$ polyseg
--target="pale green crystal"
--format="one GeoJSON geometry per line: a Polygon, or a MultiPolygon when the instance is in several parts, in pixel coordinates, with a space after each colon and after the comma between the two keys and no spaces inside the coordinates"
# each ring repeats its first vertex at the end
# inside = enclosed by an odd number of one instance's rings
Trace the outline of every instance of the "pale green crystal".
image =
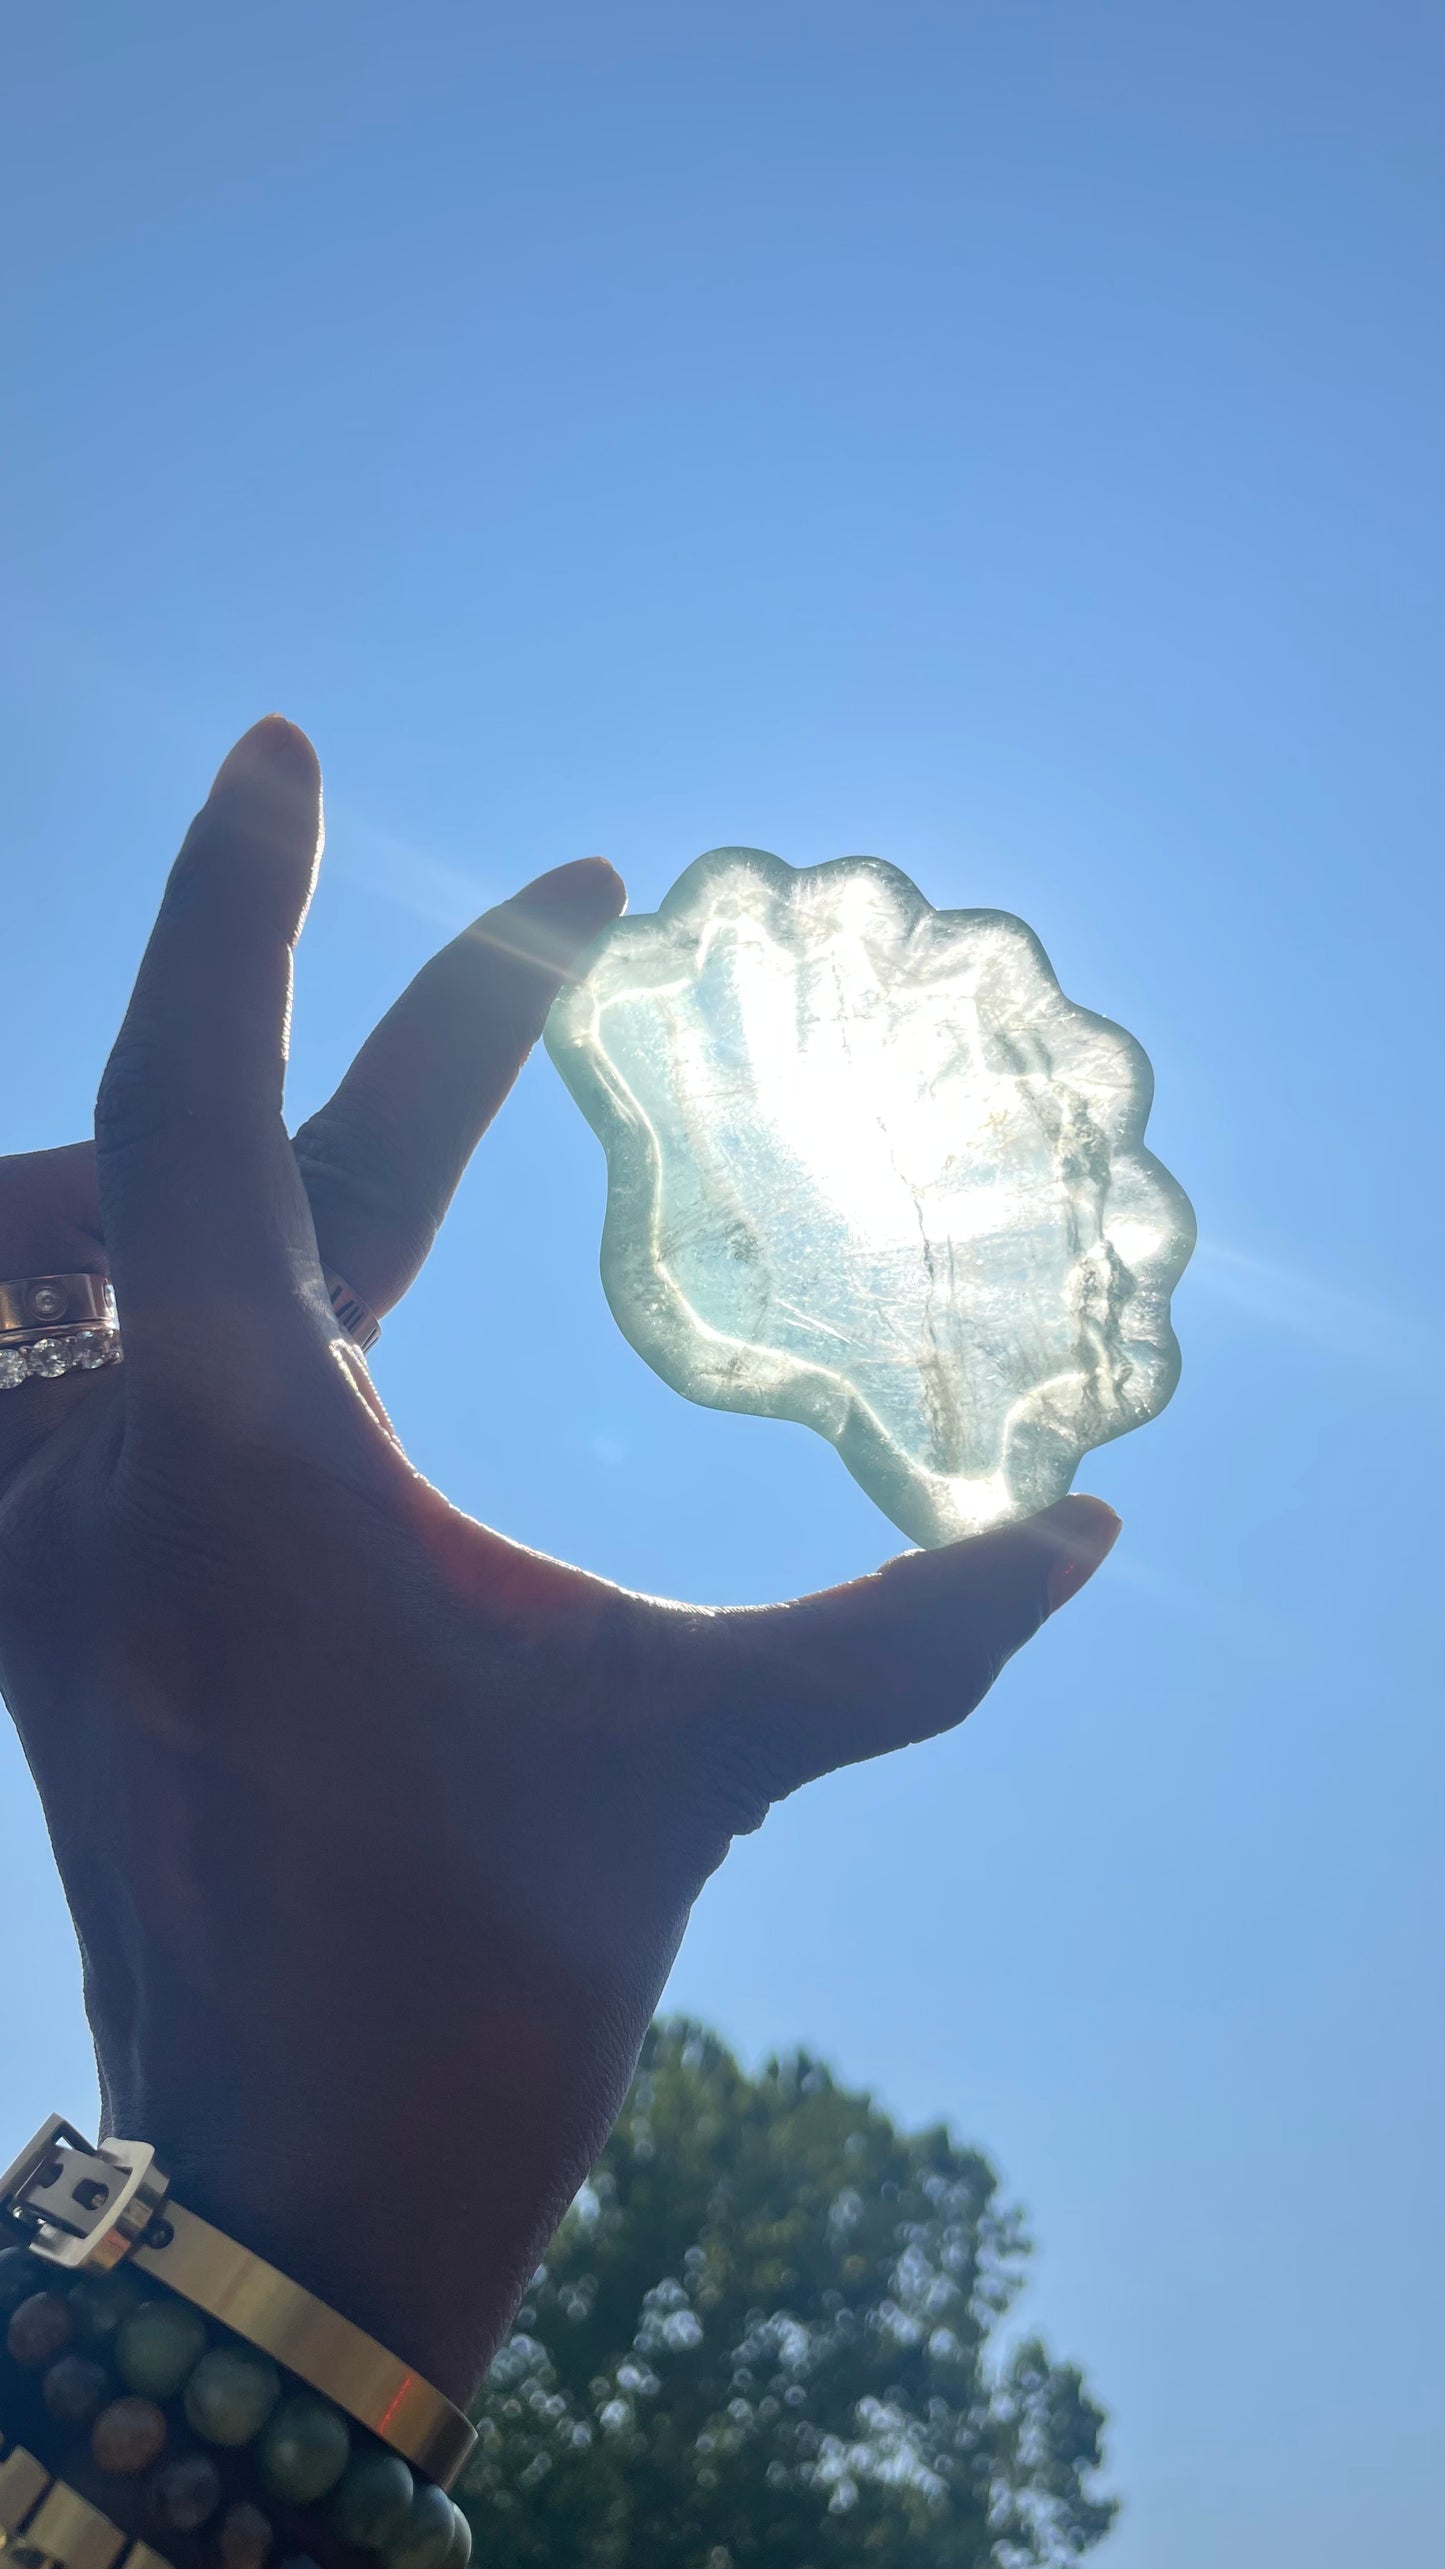
{"type": "Polygon", "coordinates": [[[607,1151],[609,1182],[601,1271],[614,1316],[633,1345],[674,1388],[700,1403],[799,1420],[828,1437],[872,1499],[916,1542],[933,1546],[1044,1507],[1067,1491],[1082,1453],[1151,1418],[1170,1397],[1180,1369],[1168,1298],[1194,1244],[1193,1214],[1181,1190],[1141,1143],[1153,1089],[1148,1059],[1127,1033],[1064,999],[1037,938],[1000,911],[934,911],[903,873],[867,857],[797,871],[762,851],[721,848],[688,867],[656,914],[623,918],[602,939],[585,979],[560,996],[547,1023],[547,1047],[607,1151]]]}

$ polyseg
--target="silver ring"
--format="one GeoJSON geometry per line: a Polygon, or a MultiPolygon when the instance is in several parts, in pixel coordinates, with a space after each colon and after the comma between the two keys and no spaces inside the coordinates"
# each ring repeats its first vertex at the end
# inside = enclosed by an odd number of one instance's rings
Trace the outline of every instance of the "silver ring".
{"type": "MultiPolygon", "coordinates": [[[[88,1272],[50,1275],[0,1282],[0,1392],[14,1389],[31,1380],[54,1379],[79,1371],[95,1371],[124,1359],[113,1288],[107,1275],[88,1272]]],[[[381,1324],[369,1307],[334,1271],[323,1271],[334,1316],[363,1354],[369,1353],[381,1336],[381,1324]]]]}
{"type": "Polygon", "coordinates": [[[106,1273],[54,1273],[0,1283],[0,1346],[23,1344],[48,1336],[62,1336],[77,1328],[115,1328],[117,1317],[113,1289],[106,1273]]]}

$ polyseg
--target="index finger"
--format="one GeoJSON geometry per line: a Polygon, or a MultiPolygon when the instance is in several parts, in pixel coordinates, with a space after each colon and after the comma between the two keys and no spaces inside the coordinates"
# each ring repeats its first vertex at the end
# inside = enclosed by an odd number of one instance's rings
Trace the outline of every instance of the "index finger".
{"type": "Polygon", "coordinates": [[[274,715],[253,727],[229,753],[173,867],[123,1025],[102,1081],[96,1116],[97,1167],[104,1232],[132,1372],[201,1331],[214,1345],[217,1297],[247,1306],[292,1287],[299,1253],[311,1246],[309,1214],[281,1117],[294,947],[310,896],[321,846],[320,773],[306,735],[274,715]]]}

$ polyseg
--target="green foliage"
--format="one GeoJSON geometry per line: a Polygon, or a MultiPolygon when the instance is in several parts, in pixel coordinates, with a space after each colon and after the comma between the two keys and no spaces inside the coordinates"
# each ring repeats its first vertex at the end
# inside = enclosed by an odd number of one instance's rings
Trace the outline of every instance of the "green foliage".
{"type": "Polygon", "coordinates": [[[801,2054],[749,2077],[716,2039],[693,2025],[654,2026],[624,2113],[593,2179],[559,2233],[475,2410],[482,2440],[461,2490],[485,2569],[922,2569],[1056,2569],[1101,2540],[1116,2508],[1089,2493],[1104,2421],[1073,2367],[1053,2366],[1037,2341],[995,2361],[988,2341],[1017,2291],[1029,2246],[985,2158],[955,2145],[943,2127],[909,2135],[801,2054]]]}

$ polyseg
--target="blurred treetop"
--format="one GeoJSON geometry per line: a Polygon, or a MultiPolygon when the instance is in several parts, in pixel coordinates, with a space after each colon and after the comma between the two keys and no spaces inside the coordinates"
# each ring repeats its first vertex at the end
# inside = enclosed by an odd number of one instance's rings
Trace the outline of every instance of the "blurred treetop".
{"type": "Polygon", "coordinates": [[[1053,2364],[1037,2340],[998,2354],[994,2335],[1019,2287],[1029,2249],[1017,2213],[1000,2207],[994,2170],[940,2127],[909,2134],[803,2054],[767,2065],[755,2079],[704,2029],[681,2021],[654,2026],[626,2107],[595,2174],[561,2229],[477,2403],[481,2443],[461,2489],[487,2569],[752,2569],[1023,2569],[1075,2560],[1109,2530],[1116,2505],[1092,2492],[1104,2419],[1073,2366],[1053,2364]]]}

